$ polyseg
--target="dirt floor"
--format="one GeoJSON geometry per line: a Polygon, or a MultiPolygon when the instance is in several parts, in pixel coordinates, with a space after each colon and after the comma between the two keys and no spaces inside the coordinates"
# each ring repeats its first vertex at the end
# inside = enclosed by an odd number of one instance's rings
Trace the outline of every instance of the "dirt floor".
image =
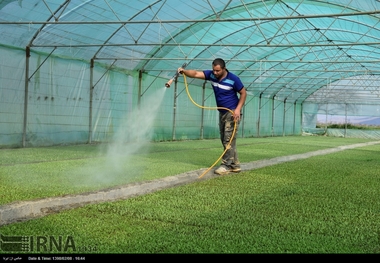
{"type": "MultiPolygon", "coordinates": [[[[184,173],[155,180],[138,183],[134,183],[118,187],[106,189],[100,191],[84,193],[77,195],[67,195],[59,197],[50,198],[27,201],[16,202],[0,206],[0,226],[16,222],[29,220],[68,209],[84,206],[88,204],[127,199],[131,197],[142,195],[164,189],[194,182],[198,180],[208,180],[218,176],[214,172],[214,168],[202,175],[208,169],[201,169],[184,173]]],[[[296,155],[284,156],[241,164],[242,172],[256,169],[281,163],[303,159],[315,156],[328,154],[336,152],[380,143],[380,141],[363,143],[316,151],[296,155]]]]}

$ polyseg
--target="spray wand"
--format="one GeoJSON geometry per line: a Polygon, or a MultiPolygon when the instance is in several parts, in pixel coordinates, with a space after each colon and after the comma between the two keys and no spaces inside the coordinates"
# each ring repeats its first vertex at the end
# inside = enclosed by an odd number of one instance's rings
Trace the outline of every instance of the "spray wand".
{"type": "MultiPolygon", "coordinates": [[[[166,88],[170,88],[171,83],[177,78],[180,73],[177,71],[175,75],[174,73],[174,76],[165,84],[166,88]]],[[[184,63],[182,66],[183,70],[187,65],[187,63],[184,63]]]]}

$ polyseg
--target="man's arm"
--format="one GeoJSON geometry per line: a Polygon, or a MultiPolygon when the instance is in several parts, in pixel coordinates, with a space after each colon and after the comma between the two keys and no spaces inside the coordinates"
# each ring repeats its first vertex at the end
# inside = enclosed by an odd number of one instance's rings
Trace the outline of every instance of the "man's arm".
{"type": "Polygon", "coordinates": [[[247,90],[243,87],[239,92],[240,96],[238,104],[234,112],[234,116],[235,120],[239,120],[240,118],[241,110],[245,102],[247,94],[246,91],[247,90]]]}
{"type": "Polygon", "coordinates": [[[201,79],[205,79],[205,75],[204,75],[203,71],[190,70],[191,69],[187,70],[182,68],[179,68],[178,71],[179,73],[183,74],[188,77],[201,79]]]}

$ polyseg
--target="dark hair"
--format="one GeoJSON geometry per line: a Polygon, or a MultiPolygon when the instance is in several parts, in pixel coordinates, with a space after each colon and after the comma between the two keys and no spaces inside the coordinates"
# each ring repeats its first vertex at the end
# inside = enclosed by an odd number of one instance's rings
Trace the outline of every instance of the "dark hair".
{"type": "Polygon", "coordinates": [[[220,58],[216,58],[213,62],[212,65],[214,66],[218,65],[222,68],[225,68],[226,67],[225,62],[224,60],[220,58]]]}

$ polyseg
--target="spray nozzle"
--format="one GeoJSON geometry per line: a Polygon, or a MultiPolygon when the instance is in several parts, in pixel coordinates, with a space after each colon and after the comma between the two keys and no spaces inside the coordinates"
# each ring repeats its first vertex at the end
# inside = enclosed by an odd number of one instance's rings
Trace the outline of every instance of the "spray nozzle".
{"type": "MultiPolygon", "coordinates": [[[[178,70],[171,79],[165,84],[166,88],[170,88],[171,83],[175,80],[174,79],[178,77],[179,73],[178,70]]],[[[182,66],[182,68],[185,68],[187,65],[187,63],[184,63],[182,66]]]]}

